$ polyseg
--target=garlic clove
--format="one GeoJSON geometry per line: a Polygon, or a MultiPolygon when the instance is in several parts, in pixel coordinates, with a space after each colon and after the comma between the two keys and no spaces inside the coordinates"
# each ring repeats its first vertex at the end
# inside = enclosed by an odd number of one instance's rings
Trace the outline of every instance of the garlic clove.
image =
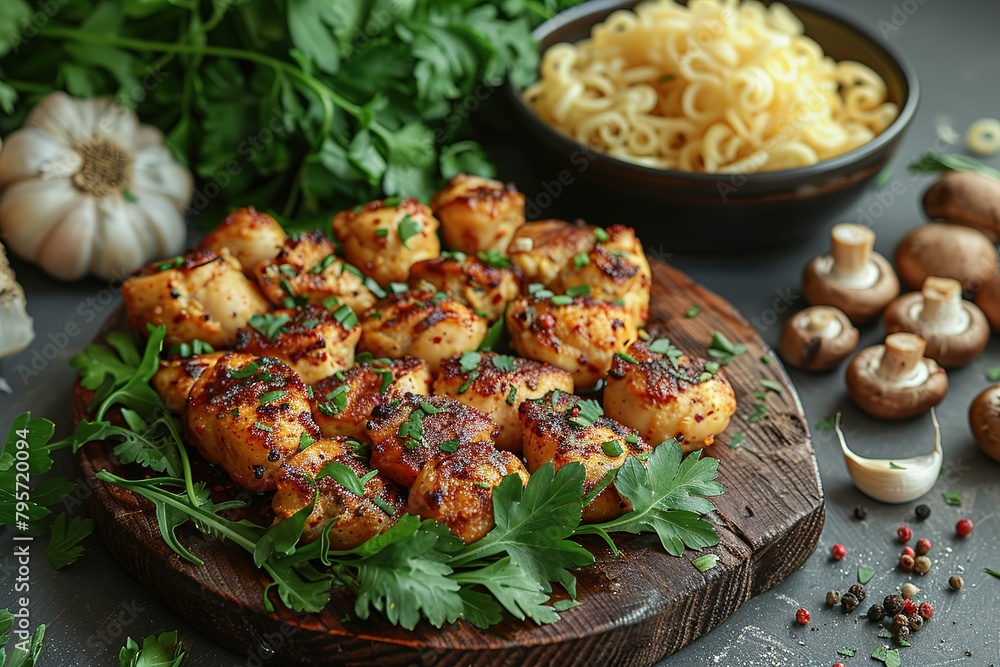
{"type": "Polygon", "coordinates": [[[32,261],[37,256],[38,250],[62,219],[80,206],[83,198],[64,180],[59,180],[28,180],[17,183],[7,188],[0,202],[0,218],[14,220],[30,220],[31,224],[16,225],[4,229],[4,242],[12,253],[32,261]]]}
{"type": "Polygon", "coordinates": [[[0,245],[0,357],[13,354],[25,348],[35,337],[33,326],[33,321],[26,311],[26,299],[22,288],[16,281],[15,276],[8,262],[2,245],[0,245]]]}
{"type": "Polygon", "coordinates": [[[835,430],[839,439],[847,468],[856,487],[871,498],[885,503],[896,504],[913,501],[927,493],[934,485],[938,478],[943,459],[940,426],[935,412],[932,407],[931,416],[935,432],[934,448],[931,453],[906,459],[872,459],[859,456],[850,449],[840,426],[840,413],[836,415],[835,430]]]}
{"type": "Polygon", "coordinates": [[[5,187],[13,183],[33,178],[40,174],[44,177],[67,177],[79,169],[80,163],[79,157],[75,154],[69,144],[58,138],[34,128],[26,128],[21,132],[15,133],[5,140],[3,150],[0,154],[0,187],[5,187]]]}
{"type": "MultiPolygon", "coordinates": [[[[62,280],[75,280],[87,275],[93,254],[93,245],[91,241],[96,231],[96,205],[94,200],[88,197],[81,197],[78,201],[78,206],[60,219],[48,232],[38,250],[39,264],[45,271],[62,280]]],[[[103,241],[108,244],[116,243],[119,237],[111,236],[103,241]]]]}

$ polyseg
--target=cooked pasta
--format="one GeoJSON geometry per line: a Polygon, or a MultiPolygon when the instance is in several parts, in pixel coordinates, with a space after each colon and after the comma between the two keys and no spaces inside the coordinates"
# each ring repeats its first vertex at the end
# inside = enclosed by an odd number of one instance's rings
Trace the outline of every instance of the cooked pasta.
{"type": "Polygon", "coordinates": [[[868,142],[897,118],[899,107],[887,100],[886,83],[871,68],[854,61],[836,61],[825,55],[820,45],[804,34],[803,25],[785,5],[775,2],[768,7],[754,0],[691,0],[686,7],[672,0],[651,0],[631,10],[618,10],[593,28],[590,39],[554,45],[543,54],[539,81],[524,91],[526,101],[543,120],[585,145],[626,161],[652,167],[704,172],[746,172],[795,168],[841,154],[868,142]]]}

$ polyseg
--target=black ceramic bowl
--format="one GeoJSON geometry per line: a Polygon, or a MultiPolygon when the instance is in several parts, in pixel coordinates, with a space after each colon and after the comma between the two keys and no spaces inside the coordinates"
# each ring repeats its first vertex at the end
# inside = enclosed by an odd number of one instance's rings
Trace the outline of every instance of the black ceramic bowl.
{"type": "MultiPolygon", "coordinates": [[[[743,252],[800,242],[827,226],[835,218],[854,219],[848,208],[895,153],[917,108],[919,90],[915,73],[889,45],[849,20],[804,2],[788,1],[788,5],[805,26],[806,34],[816,40],[831,58],[861,61],[880,74],[887,84],[888,98],[900,107],[899,116],[884,132],[857,149],[803,168],[745,174],[714,174],[647,168],[592,151],[544,123],[522,99],[522,91],[509,83],[507,89],[517,136],[540,165],[538,184],[517,182],[527,196],[527,218],[580,217],[596,223],[622,222],[638,228],[648,242],[662,243],[666,250],[705,253],[743,252]]],[[[616,10],[636,6],[637,0],[592,0],[560,14],[538,27],[533,33],[542,51],[558,42],[575,42],[588,36],[592,27],[616,10]]]]}

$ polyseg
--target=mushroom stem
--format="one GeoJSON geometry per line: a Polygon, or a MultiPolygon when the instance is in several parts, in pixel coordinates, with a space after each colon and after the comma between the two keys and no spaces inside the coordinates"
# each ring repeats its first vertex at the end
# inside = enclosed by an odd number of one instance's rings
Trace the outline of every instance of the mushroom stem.
{"type": "Polygon", "coordinates": [[[921,291],[923,302],[917,317],[922,322],[929,324],[933,328],[949,333],[960,333],[968,328],[969,319],[962,302],[962,285],[958,280],[931,276],[924,280],[921,291]]]}
{"type": "Polygon", "coordinates": [[[898,332],[886,336],[884,344],[885,350],[879,363],[878,374],[887,381],[900,384],[915,379],[920,375],[919,370],[927,344],[921,337],[914,334],[903,332],[898,332]]]}
{"type": "Polygon", "coordinates": [[[833,258],[832,274],[843,282],[854,283],[870,283],[870,275],[872,268],[870,258],[874,246],[875,234],[868,228],[860,225],[849,223],[841,223],[834,226],[831,232],[831,254],[833,258]]]}

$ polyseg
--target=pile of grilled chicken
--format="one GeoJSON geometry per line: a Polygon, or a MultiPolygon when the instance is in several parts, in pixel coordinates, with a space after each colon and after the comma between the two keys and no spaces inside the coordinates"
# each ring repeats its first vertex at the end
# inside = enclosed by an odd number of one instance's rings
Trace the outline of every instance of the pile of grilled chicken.
{"type": "MultiPolygon", "coordinates": [[[[458,176],[427,205],[411,198],[374,201],[334,216],[331,237],[319,231],[289,236],[273,218],[249,207],[230,214],[191,254],[151,264],[126,281],[122,292],[130,321],[142,332],[148,323],[167,326],[165,346],[206,343],[216,352],[163,361],[153,383],[169,407],[182,415],[186,438],[206,460],[222,467],[240,487],[253,492],[272,491],[276,520],[287,518],[316,500],[302,539],[313,540],[327,529],[334,549],[352,548],[388,527],[404,512],[441,521],[468,544],[479,539],[493,527],[492,488],[513,473],[524,479],[547,462],[582,462],[589,491],[631,454],[643,461],[655,444],[676,437],[687,452],[709,444],[727,425],[736,405],[732,388],[721,372],[705,373],[706,360],[658,350],[641,336],[650,301],[650,267],[633,229],[618,225],[604,229],[557,220],[524,222],[524,196],[508,185],[476,177],[458,176]],[[491,325],[503,318],[516,356],[478,350],[491,325]],[[348,467],[365,483],[360,497],[323,472],[334,461],[348,467]],[[603,386],[604,416],[576,394],[603,386]],[[440,236],[452,251],[442,253],[440,236]]],[[[630,509],[611,484],[584,509],[585,521],[605,521],[630,509]]]]}

